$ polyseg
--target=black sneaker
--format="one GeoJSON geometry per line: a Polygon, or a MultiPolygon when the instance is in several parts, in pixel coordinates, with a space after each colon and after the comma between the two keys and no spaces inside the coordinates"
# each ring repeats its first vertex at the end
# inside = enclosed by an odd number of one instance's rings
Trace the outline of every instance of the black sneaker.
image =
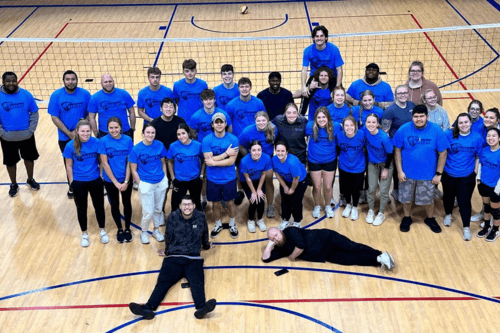
{"type": "Polygon", "coordinates": [[[135,303],[130,303],[129,306],[130,311],[134,314],[140,316],[144,317],[144,319],[153,319],[155,316],[155,312],[150,309],[146,304],[142,305],[135,303]]]}
{"type": "Polygon", "coordinates": [[[119,231],[118,229],[117,235],[117,239],[118,243],[123,243],[125,241],[125,237],[124,232],[121,228],[119,231]]]}
{"type": "Polygon", "coordinates": [[[241,205],[245,196],[244,192],[242,191],[238,191],[238,195],[234,200],[234,204],[238,206],[241,205]]]}
{"type": "Polygon", "coordinates": [[[194,316],[198,319],[202,319],[207,313],[211,312],[215,309],[216,305],[216,300],[214,299],[210,299],[210,300],[206,302],[204,307],[195,311],[194,316]]]}
{"type": "Polygon", "coordinates": [[[439,233],[442,231],[441,228],[436,221],[435,218],[426,218],[424,221],[425,224],[429,226],[431,230],[435,233],[439,233]]]}
{"type": "Polygon", "coordinates": [[[40,186],[33,178],[26,180],[26,184],[30,187],[31,190],[36,191],[40,190],[40,186]]]}
{"type": "Polygon", "coordinates": [[[488,235],[487,237],[486,235],[486,241],[491,242],[495,241],[498,237],[500,235],[499,228],[497,227],[493,227],[488,235]]]}
{"type": "Polygon", "coordinates": [[[237,238],[239,234],[238,230],[236,226],[237,225],[230,225],[229,227],[230,235],[233,239],[237,238]]]}
{"type": "Polygon", "coordinates": [[[213,228],[210,235],[212,239],[213,238],[217,238],[218,236],[222,230],[222,224],[216,224],[213,228]]]}
{"type": "Polygon", "coordinates": [[[131,242],[133,238],[133,236],[130,229],[125,229],[124,234],[124,241],[127,242],[131,242]]]}
{"type": "Polygon", "coordinates": [[[489,221],[486,223],[485,223],[484,227],[478,232],[477,237],[479,238],[483,238],[487,236],[490,232],[491,228],[490,229],[489,221]]]}
{"type": "Polygon", "coordinates": [[[16,182],[16,184],[11,184],[10,186],[9,195],[10,197],[14,197],[18,195],[19,190],[19,186],[16,182]]]}
{"type": "Polygon", "coordinates": [[[68,199],[74,199],[74,193],[72,188],[70,186],[69,189],[67,193],[68,199]]]}
{"type": "Polygon", "coordinates": [[[400,225],[400,231],[403,232],[408,232],[412,223],[412,221],[411,217],[403,217],[402,221],[400,225]]]}

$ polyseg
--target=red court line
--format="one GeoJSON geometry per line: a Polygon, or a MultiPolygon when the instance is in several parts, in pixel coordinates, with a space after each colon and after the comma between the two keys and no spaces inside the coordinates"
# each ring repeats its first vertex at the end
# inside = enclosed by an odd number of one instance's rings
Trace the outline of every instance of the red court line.
{"type": "MultiPolygon", "coordinates": [[[[33,63],[19,80],[18,82],[20,83],[26,76],[46,52],[50,47],[53,43],[54,42],[50,42],[48,45],[33,63]]],[[[56,38],[63,32],[68,25],[70,23],[66,23],[63,27],[55,37],[56,38]]]]}
{"type": "MultiPolygon", "coordinates": [[[[447,61],[446,59],[432,40],[425,31],[423,33],[431,44],[435,50],[444,62],[448,68],[458,81],[459,77],[447,61]]],[[[410,14],[413,19],[420,29],[424,29],[423,28],[413,14],[410,14]]],[[[464,90],[467,90],[466,86],[464,85],[462,81],[457,82],[461,85],[464,90]]],[[[467,93],[467,94],[471,100],[474,100],[473,96],[469,93],[467,93]]]]}
{"type": "Polygon", "coordinates": [[[470,97],[446,97],[448,98],[443,97],[442,99],[444,100],[459,99],[470,99],[470,97]]]}

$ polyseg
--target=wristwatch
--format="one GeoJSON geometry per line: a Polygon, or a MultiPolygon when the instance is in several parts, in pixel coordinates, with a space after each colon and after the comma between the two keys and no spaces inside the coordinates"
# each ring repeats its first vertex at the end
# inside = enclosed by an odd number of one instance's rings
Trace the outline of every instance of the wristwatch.
{"type": "Polygon", "coordinates": [[[436,171],[435,175],[439,176],[443,175],[441,174],[443,173],[439,172],[436,171]]]}
{"type": "Polygon", "coordinates": [[[130,182],[127,180],[125,180],[124,183],[127,184],[130,182]]]}

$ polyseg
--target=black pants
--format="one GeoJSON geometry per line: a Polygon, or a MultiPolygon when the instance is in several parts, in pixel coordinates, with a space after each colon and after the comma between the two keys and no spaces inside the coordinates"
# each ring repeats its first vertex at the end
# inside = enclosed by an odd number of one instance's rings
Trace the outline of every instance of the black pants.
{"type": "MultiPolygon", "coordinates": [[[[282,220],[290,221],[289,220],[292,215],[295,222],[301,222],[303,218],[303,200],[304,194],[307,188],[307,184],[305,180],[301,182],[299,182],[293,194],[289,195],[284,193],[284,189],[280,183],[281,206],[281,214],[282,220]]],[[[291,187],[291,183],[286,183],[289,188],[291,187]]]]}
{"type": "MultiPolygon", "coordinates": [[[[61,153],[63,153],[65,148],[67,144],[70,140],[64,141],[59,140],[58,142],[61,153]]],[[[63,163],[65,172],[67,175],[66,168],[66,164],[64,156],[63,159],[63,163]]],[[[68,183],[69,185],[69,180],[67,176],[68,183]]]]}
{"type": "MultiPolygon", "coordinates": [[[[252,193],[248,185],[244,179],[241,182],[243,190],[244,191],[249,202],[248,215],[248,219],[250,220],[254,220],[256,211],[257,213],[257,219],[259,220],[263,218],[264,211],[265,207],[265,200],[260,199],[258,203],[250,203],[250,200],[252,193]]],[[[253,187],[257,190],[260,180],[261,179],[252,181],[253,187]]],[[[262,187],[265,193],[265,191],[266,185],[264,180],[262,187]]]]}
{"type": "Polygon", "coordinates": [[[359,193],[363,186],[364,176],[364,171],[360,173],[353,173],[347,172],[339,168],[339,181],[340,193],[344,194],[346,204],[350,204],[352,199],[352,205],[356,208],[359,202],[360,193],[359,193]]]}
{"type": "Polygon", "coordinates": [[[196,309],[199,309],[205,306],[205,300],[204,282],[203,259],[191,259],[183,257],[166,257],[163,261],[156,285],[147,303],[146,303],[152,310],[156,310],[165,297],[169,289],[182,278],[185,277],[188,281],[196,309]]]}
{"type": "Polygon", "coordinates": [[[130,230],[132,211],[131,198],[132,188],[134,187],[130,183],[127,188],[123,193],[119,191],[113,183],[108,182],[104,181],[104,185],[106,189],[109,202],[110,203],[112,216],[118,229],[122,229],[121,217],[119,204],[120,202],[119,197],[121,193],[122,203],[124,208],[124,212],[125,228],[130,230]]]}
{"type": "Polygon", "coordinates": [[[188,191],[197,210],[202,211],[201,207],[201,203],[200,199],[203,182],[200,178],[196,178],[190,181],[181,181],[176,179],[172,182],[173,188],[171,198],[171,210],[172,212],[178,209],[183,197],[185,196],[188,191]]]}
{"type": "Polygon", "coordinates": [[[455,196],[457,199],[460,213],[463,225],[463,227],[470,227],[471,209],[471,200],[476,184],[476,175],[474,171],[469,176],[456,178],[451,176],[445,172],[443,172],[441,181],[443,188],[443,203],[446,215],[452,214],[455,196]]]}
{"type": "Polygon", "coordinates": [[[71,183],[74,193],[74,201],[76,205],[78,219],[82,232],[87,230],[87,218],[88,198],[89,192],[91,197],[94,208],[97,221],[100,229],[105,227],[105,212],[104,207],[103,184],[103,179],[99,177],[91,181],[79,181],[75,180],[71,183]]]}
{"type": "MultiPolygon", "coordinates": [[[[308,106],[312,97],[319,88],[318,88],[311,91],[309,97],[302,97],[301,102],[301,109],[300,111],[301,115],[305,115],[308,109],[308,106]]],[[[328,85],[328,86],[331,93],[336,86],[337,78],[336,76],[329,80],[328,85]]],[[[307,88],[310,85],[313,79],[313,76],[310,76],[307,81],[306,84],[307,88]]]]}
{"type": "Polygon", "coordinates": [[[376,258],[383,253],[381,251],[374,249],[369,246],[351,241],[350,239],[340,234],[333,230],[324,229],[324,232],[327,233],[325,241],[330,244],[330,250],[327,255],[326,261],[337,264],[344,265],[375,266],[380,266],[376,258]]]}

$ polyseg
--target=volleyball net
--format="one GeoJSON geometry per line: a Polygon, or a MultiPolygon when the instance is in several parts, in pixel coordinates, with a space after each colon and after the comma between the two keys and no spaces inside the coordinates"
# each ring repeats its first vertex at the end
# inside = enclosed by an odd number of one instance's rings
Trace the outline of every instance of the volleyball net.
{"type": "MultiPolygon", "coordinates": [[[[281,37],[202,38],[122,39],[0,38],[0,71],[15,71],[22,87],[32,92],[37,99],[47,101],[53,91],[62,86],[62,75],[65,70],[74,70],[79,75],[79,85],[93,93],[101,89],[100,78],[103,73],[110,73],[115,79],[116,86],[127,90],[134,96],[148,83],[146,75],[147,67],[158,66],[162,72],[162,84],[172,88],[174,82],[182,78],[182,61],[191,58],[197,62],[198,76],[208,82],[211,88],[221,83],[220,68],[222,64],[231,63],[235,69],[235,80],[244,75],[252,80],[254,94],[266,88],[268,75],[272,71],[280,71],[283,77],[282,86],[292,90],[299,89],[303,50],[313,42],[310,36],[288,36],[281,37]]],[[[410,63],[415,60],[423,61],[425,68],[424,77],[435,82],[445,94],[465,94],[469,92],[486,92],[500,91],[500,70],[498,62],[500,46],[500,24],[484,25],[333,35],[328,40],[338,46],[345,62],[343,84],[345,88],[364,75],[364,69],[367,63],[376,62],[384,74],[383,79],[393,87],[406,82],[410,63]]]]}

